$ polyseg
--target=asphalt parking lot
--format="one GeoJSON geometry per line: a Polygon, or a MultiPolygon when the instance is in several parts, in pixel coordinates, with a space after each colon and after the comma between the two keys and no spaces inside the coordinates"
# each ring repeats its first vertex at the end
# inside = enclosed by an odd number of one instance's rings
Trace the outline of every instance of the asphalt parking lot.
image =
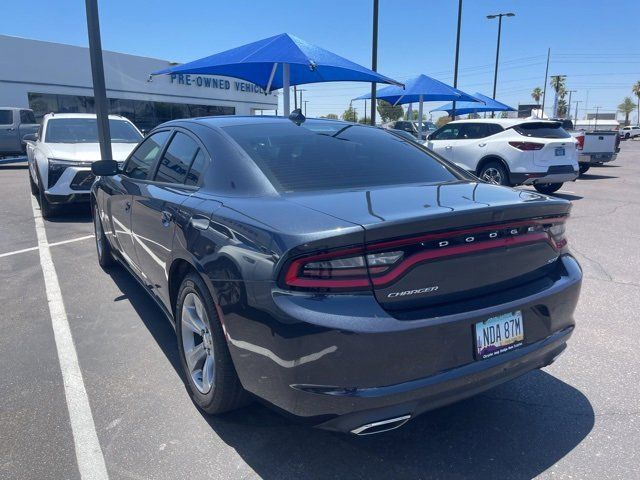
{"type": "MultiPolygon", "coordinates": [[[[366,438],[348,437],[302,427],[257,403],[221,417],[206,417],[191,402],[182,381],[173,330],[156,305],[124,270],[116,268],[106,274],[97,263],[88,208],[71,208],[44,227],[106,469],[111,479],[246,478],[289,479],[326,478],[640,478],[640,361],[638,312],[640,308],[640,222],[640,141],[627,141],[614,164],[592,169],[577,182],[565,185],[558,195],[574,202],[569,229],[570,246],[584,268],[585,280],[576,316],[577,328],[566,353],[552,366],[529,374],[472,399],[425,414],[395,432],[366,438]]],[[[72,427],[49,307],[34,217],[38,212],[30,196],[26,166],[2,165],[0,171],[0,273],[3,282],[0,291],[0,364],[0,479],[80,478],[72,427]]]]}

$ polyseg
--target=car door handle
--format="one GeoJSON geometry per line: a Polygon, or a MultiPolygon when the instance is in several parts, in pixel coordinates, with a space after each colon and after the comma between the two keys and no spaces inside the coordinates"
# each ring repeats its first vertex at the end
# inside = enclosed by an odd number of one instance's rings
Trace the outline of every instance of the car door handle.
{"type": "Polygon", "coordinates": [[[126,201],[124,205],[124,209],[126,213],[127,212],[130,210],[131,206],[131,202],[127,201],[126,201]]]}
{"type": "Polygon", "coordinates": [[[172,213],[167,211],[163,211],[161,212],[162,218],[162,222],[163,226],[169,226],[170,223],[173,217],[172,213]]]}
{"type": "Polygon", "coordinates": [[[485,147],[486,145],[486,143],[481,143],[477,146],[481,147],[485,147]]]}
{"type": "Polygon", "coordinates": [[[452,146],[451,145],[447,145],[446,147],[445,145],[445,149],[452,149],[452,146]]]}

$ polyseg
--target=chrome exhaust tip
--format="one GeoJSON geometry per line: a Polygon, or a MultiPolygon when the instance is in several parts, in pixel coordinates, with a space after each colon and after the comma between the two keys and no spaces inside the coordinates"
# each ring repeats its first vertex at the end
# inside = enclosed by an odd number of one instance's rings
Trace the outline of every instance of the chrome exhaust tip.
{"type": "Polygon", "coordinates": [[[366,424],[351,430],[351,433],[359,436],[370,435],[381,433],[396,429],[405,424],[411,417],[411,415],[403,415],[405,416],[396,417],[366,424]]]}

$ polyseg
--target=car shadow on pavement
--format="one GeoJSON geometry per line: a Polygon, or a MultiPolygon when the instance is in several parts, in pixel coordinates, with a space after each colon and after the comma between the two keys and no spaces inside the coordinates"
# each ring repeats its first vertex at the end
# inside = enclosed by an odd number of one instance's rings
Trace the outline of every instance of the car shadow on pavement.
{"type": "Polygon", "coordinates": [[[92,222],[90,203],[78,203],[76,204],[60,205],[55,207],[55,215],[52,216],[46,219],[47,222],[56,223],[88,223],[92,222]]]}
{"type": "Polygon", "coordinates": [[[607,175],[602,175],[586,173],[579,176],[580,180],[588,180],[609,179],[613,179],[618,178],[617,176],[607,175]]]}
{"type": "Polygon", "coordinates": [[[585,197],[583,197],[578,195],[565,193],[554,193],[549,196],[551,196],[556,197],[571,201],[580,200],[585,197]]]}
{"type": "MultiPolygon", "coordinates": [[[[358,437],[319,430],[296,422],[257,402],[238,410],[217,416],[202,415],[214,433],[237,452],[251,469],[261,478],[270,479],[359,478],[368,479],[385,478],[493,478],[530,479],[550,468],[572,450],[587,436],[594,426],[594,411],[588,399],[577,389],[541,370],[537,370],[470,399],[421,415],[397,430],[374,436],[358,437]]],[[[108,272],[123,294],[116,301],[126,298],[136,311],[172,366],[184,381],[179,359],[174,331],[159,308],[138,283],[123,268],[115,267],[108,272]]]]}

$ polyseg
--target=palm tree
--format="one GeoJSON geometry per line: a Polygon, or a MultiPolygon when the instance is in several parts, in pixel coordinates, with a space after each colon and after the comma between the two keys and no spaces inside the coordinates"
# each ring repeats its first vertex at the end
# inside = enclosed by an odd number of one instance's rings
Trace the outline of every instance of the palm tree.
{"type": "Polygon", "coordinates": [[[638,113],[637,124],[640,125],[640,81],[638,81],[633,85],[632,89],[632,93],[636,95],[638,99],[638,113]]]}
{"type": "Polygon", "coordinates": [[[618,110],[625,115],[625,126],[629,126],[629,116],[633,111],[636,107],[633,101],[630,97],[625,97],[622,103],[618,105],[618,110]]]}
{"type": "Polygon", "coordinates": [[[531,95],[531,96],[538,105],[539,105],[540,99],[542,98],[543,92],[541,88],[539,87],[535,87],[532,92],[531,95]]]}
{"type": "Polygon", "coordinates": [[[561,91],[565,91],[565,75],[556,75],[551,77],[550,84],[555,91],[554,108],[554,117],[558,117],[558,99],[561,91]]]}

